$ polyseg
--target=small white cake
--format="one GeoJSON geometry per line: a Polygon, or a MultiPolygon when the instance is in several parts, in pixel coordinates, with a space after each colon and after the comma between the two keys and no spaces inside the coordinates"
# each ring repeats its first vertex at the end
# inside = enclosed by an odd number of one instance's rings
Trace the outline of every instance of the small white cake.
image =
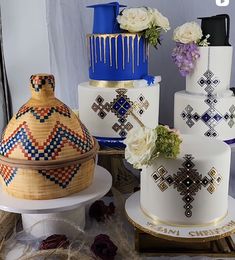
{"type": "Polygon", "coordinates": [[[87,127],[93,136],[97,137],[114,138],[125,138],[128,132],[132,129],[140,127],[144,125],[150,128],[154,128],[158,125],[159,103],[160,87],[159,83],[160,78],[155,77],[155,83],[149,87],[146,80],[141,80],[129,81],[130,86],[116,87],[112,87],[112,82],[108,83],[110,86],[104,85],[102,86],[103,82],[99,80],[99,86],[93,86],[92,83],[83,83],[79,85],[79,116],[81,120],[87,127]]]}
{"type": "Polygon", "coordinates": [[[161,221],[173,225],[202,225],[211,223],[222,219],[226,216],[228,209],[228,193],[230,166],[231,151],[229,146],[222,141],[189,135],[182,135],[183,142],[182,142],[179,156],[175,159],[166,159],[162,157],[157,158],[152,165],[143,169],[141,175],[141,184],[140,201],[142,210],[149,216],[157,221],[161,221]]]}
{"type": "Polygon", "coordinates": [[[174,127],[184,134],[190,134],[210,137],[215,138],[222,140],[231,142],[235,137],[235,98],[232,91],[227,90],[220,94],[215,96],[193,95],[183,91],[175,93],[174,114],[174,127]]]}

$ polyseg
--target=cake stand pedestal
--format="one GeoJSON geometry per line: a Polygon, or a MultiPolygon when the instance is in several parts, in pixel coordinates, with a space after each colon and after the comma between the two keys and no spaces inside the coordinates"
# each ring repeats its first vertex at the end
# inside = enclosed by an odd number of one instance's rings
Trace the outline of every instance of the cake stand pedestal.
{"type": "Polygon", "coordinates": [[[125,207],[128,219],[135,229],[135,247],[138,252],[149,255],[156,256],[164,255],[173,256],[182,255],[199,256],[197,255],[215,257],[231,257],[235,258],[235,245],[231,236],[235,233],[235,199],[229,196],[229,208],[228,215],[220,222],[216,224],[201,227],[197,226],[171,226],[164,223],[154,221],[143,213],[140,207],[140,193],[137,192],[127,199],[125,207]]]}
{"type": "Polygon", "coordinates": [[[139,181],[137,177],[128,169],[124,163],[124,148],[113,148],[105,147],[101,146],[101,150],[98,153],[98,164],[106,169],[111,173],[113,180],[113,187],[114,187],[123,194],[132,193],[135,187],[139,187],[139,181]]]}
{"type": "Polygon", "coordinates": [[[54,234],[64,234],[69,238],[73,239],[77,235],[79,230],[84,229],[85,225],[85,206],[104,196],[110,189],[112,185],[112,178],[108,171],[100,166],[96,166],[95,170],[93,183],[86,189],[76,194],[61,198],[49,200],[26,200],[12,197],[0,189],[0,209],[4,211],[15,213],[20,213],[22,217],[22,224],[25,231],[35,237],[48,236],[54,234]]]}

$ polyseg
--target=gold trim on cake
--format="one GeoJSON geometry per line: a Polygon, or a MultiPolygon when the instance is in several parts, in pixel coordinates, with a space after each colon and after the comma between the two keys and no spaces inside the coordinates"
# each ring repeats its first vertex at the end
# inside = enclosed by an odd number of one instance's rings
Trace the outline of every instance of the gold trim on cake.
{"type": "Polygon", "coordinates": [[[134,82],[133,80],[121,81],[113,81],[97,80],[90,80],[89,82],[91,86],[105,88],[130,88],[134,87],[134,82]]]}

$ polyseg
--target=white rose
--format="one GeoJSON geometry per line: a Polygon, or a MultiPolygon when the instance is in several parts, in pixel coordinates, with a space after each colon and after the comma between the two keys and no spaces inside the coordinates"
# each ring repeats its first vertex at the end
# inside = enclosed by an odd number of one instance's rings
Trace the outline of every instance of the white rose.
{"type": "Polygon", "coordinates": [[[187,23],[186,23],[181,26],[177,27],[174,31],[173,37],[174,41],[179,42],[186,44],[189,43],[196,42],[201,39],[203,35],[200,26],[195,22],[189,22],[187,23]]]}
{"type": "Polygon", "coordinates": [[[157,139],[157,135],[156,130],[154,130],[147,128],[139,128],[133,130],[128,133],[127,137],[124,142],[126,146],[125,153],[125,157],[128,162],[132,164],[134,168],[141,169],[143,165],[148,165],[148,164],[155,149],[155,142],[157,139]]]}
{"type": "Polygon", "coordinates": [[[150,27],[152,20],[152,16],[150,12],[145,8],[141,7],[142,8],[130,8],[124,9],[121,15],[118,15],[117,20],[120,25],[120,29],[121,28],[130,32],[140,32],[150,27]]]}
{"type": "Polygon", "coordinates": [[[161,27],[164,31],[166,31],[170,30],[170,24],[168,18],[164,16],[156,9],[150,9],[151,13],[152,11],[153,19],[153,23],[157,26],[161,27]]]}

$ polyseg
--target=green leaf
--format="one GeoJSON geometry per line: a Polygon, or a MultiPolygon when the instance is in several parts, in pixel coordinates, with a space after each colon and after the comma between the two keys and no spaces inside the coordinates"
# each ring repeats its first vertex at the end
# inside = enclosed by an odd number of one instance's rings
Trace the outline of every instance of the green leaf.
{"type": "Polygon", "coordinates": [[[144,31],[144,37],[148,40],[149,44],[150,44],[156,48],[157,48],[157,45],[160,44],[160,36],[162,29],[159,27],[153,26],[152,24],[152,26],[144,31]]]}
{"type": "Polygon", "coordinates": [[[158,137],[157,136],[156,145],[156,152],[154,152],[155,155],[157,152],[162,155],[166,158],[170,158],[175,159],[180,152],[180,145],[182,142],[178,134],[171,130],[163,126],[158,126],[156,129],[158,137]]]}

